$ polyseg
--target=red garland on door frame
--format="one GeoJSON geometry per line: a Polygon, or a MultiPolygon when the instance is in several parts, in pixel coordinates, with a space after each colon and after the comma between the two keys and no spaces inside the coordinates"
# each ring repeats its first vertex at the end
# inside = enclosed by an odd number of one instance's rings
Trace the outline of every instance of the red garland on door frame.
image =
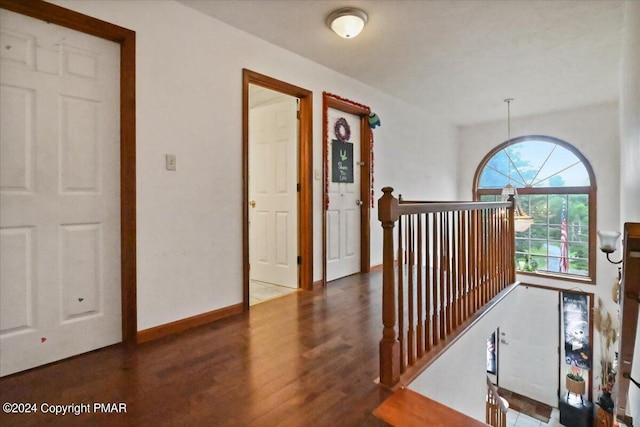
{"type": "MultiPolygon", "coordinates": [[[[373,130],[369,131],[370,139],[370,174],[371,208],[375,207],[374,192],[374,147],[373,130]]],[[[328,209],[329,205],[329,172],[328,168],[329,160],[329,149],[325,149],[324,171],[325,187],[324,191],[325,193],[325,209],[328,209]]],[[[326,92],[322,94],[361,108],[370,113],[371,111],[370,107],[342,97],[326,92]]],[[[328,115],[328,105],[323,101],[323,114],[325,118],[325,129],[329,130],[328,115]]],[[[324,141],[324,144],[328,144],[328,141],[324,141]]]]}

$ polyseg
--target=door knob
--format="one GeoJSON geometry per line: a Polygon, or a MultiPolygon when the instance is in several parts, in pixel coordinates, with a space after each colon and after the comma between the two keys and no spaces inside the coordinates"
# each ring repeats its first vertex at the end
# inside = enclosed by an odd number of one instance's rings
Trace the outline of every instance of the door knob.
{"type": "Polygon", "coordinates": [[[253,208],[255,208],[256,204],[256,201],[255,200],[251,200],[249,203],[249,205],[253,208]]]}
{"type": "Polygon", "coordinates": [[[357,206],[361,206],[363,205],[363,201],[361,200],[356,200],[356,204],[357,206]]]}

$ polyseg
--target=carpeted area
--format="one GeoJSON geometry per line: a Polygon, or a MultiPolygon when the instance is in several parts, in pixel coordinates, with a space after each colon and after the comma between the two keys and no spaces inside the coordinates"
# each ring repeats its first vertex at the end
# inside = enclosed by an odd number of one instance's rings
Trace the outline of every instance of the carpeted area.
{"type": "Polygon", "coordinates": [[[530,416],[545,423],[548,423],[552,412],[552,407],[529,398],[499,387],[498,392],[500,396],[501,396],[509,402],[509,408],[513,410],[530,416]]]}

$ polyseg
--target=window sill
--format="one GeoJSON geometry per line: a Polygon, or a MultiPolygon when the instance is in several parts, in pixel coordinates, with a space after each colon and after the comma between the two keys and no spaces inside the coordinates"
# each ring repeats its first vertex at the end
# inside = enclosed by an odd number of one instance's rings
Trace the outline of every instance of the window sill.
{"type": "Polygon", "coordinates": [[[594,285],[594,278],[590,277],[579,276],[567,274],[559,274],[550,272],[546,272],[538,271],[533,272],[516,270],[516,275],[521,275],[539,277],[548,279],[564,281],[569,282],[573,282],[585,284],[594,285]]]}

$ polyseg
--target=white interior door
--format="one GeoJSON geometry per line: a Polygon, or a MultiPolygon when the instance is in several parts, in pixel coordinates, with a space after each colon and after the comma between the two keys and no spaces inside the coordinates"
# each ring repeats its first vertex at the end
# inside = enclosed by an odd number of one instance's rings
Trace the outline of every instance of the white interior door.
{"type": "Polygon", "coordinates": [[[558,292],[521,285],[516,289],[509,315],[500,327],[499,386],[553,407],[558,407],[559,329],[559,307],[558,292]]]}
{"type": "Polygon", "coordinates": [[[290,96],[278,94],[277,98],[260,105],[250,108],[249,117],[249,214],[250,279],[298,289],[298,238],[297,234],[298,224],[297,161],[298,131],[297,108],[298,100],[290,96]]]}
{"type": "Polygon", "coordinates": [[[105,346],[121,341],[120,266],[119,103],[119,45],[81,33],[7,11],[0,10],[0,110],[0,374],[6,375],[105,346]]]}
{"type": "Polygon", "coordinates": [[[326,213],[326,246],[327,250],[326,269],[326,280],[329,281],[360,272],[361,206],[360,181],[361,177],[360,168],[361,155],[360,150],[360,117],[333,109],[328,109],[328,141],[326,141],[329,152],[328,158],[329,200],[329,206],[326,213]],[[340,118],[345,118],[351,130],[348,141],[353,145],[353,183],[332,182],[332,170],[333,166],[332,153],[332,142],[337,139],[334,132],[336,121],[340,118]]]}

